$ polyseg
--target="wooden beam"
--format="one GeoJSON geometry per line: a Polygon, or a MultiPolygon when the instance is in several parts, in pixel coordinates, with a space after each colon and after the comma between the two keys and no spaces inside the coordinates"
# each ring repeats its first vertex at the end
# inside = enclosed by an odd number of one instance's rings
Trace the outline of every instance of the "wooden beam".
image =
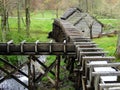
{"type": "Polygon", "coordinates": [[[87,67],[116,67],[120,66],[120,63],[109,63],[105,64],[87,64],[87,67]]]}
{"type": "MultiPolygon", "coordinates": [[[[38,59],[38,58],[34,56],[30,57],[34,60],[35,60],[42,66],[46,69],[48,68],[46,65],[39,60],[38,59]]],[[[55,73],[51,70],[50,69],[50,73],[55,76],[55,73]]]]}
{"type": "Polygon", "coordinates": [[[65,43],[67,44],[61,43],[36,43],[38,44],[34,43],[27,43],[25,42],[21,44],[17,44],[11,43],[10,44],[4,43],[0,43],[0,55],[66,55],[64,54],[69,55],[75,55],[75,47],[73,43],[65,43]],[[64,51],[65,50],[67,51],[64,51]]]}
{"type": "MultiPolygon", "coordinates": [[[[99,84],[101,88],[106,88],[115,87],[119,87],[120,89],[120,83],[107,83],[103,84],[99,84]]],[[[116,89],[115,88],[115,90],[116,90],[116,89]]]]}
{"type": "Polygon", "coordinates": [[[113,71],[115,72],[110,71],[106,72],[108,71],[105,71],[101,72],[92,72],[92,76],[120,76],[120,71],[113,71]]]}
{"type": "MultiPolygon", "coordinates": [[[[0,57],[0,61],[6,64],[12,68],[13,68],[20,73],[25,76],[28,77],[28,75],[24,73],[24,72],[20,70],[23,66],[22,65],[19,67],[17,67],[11,64],[7,61],[1,58],[0,57]]],[[[14,70],[14,72],[15,72],[15,71],[14,70]]]]}
{"type": "Polygon", "coordinates": [[[14,79],[22,85],[27,88],[29,87],[23,82],[13,75],[11,75],[8,71],[1,67],[0,66],[0,70],[1,70],[5,73],[9,75],[10,75],[10,77],[14,79]]]}
{"type": "Polygon", "coordinates": [[[37,82],[41,81],[41,80],[47,73],[51,71],[51,69],[55,66],[55,62],[57,61],[53,61],[53,62],[44,72],[44,74],[40,74],[35,80],[35,82],[37,82]]]}

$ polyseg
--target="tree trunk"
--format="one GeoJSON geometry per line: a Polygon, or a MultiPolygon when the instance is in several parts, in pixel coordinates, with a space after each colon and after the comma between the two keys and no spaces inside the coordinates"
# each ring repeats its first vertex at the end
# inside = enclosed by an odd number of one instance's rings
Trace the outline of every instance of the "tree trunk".
{"type": "Polygon", "coordinates": [[[56,18],[60,17],[59,16],[59,9],[57,7],[56,12],[56,18]]]}
{"type": "Polygon", "coordinates": [[[56,0],[56,18],[60,17],[59,16],[59,0],[56,0]]]}
{"type": "Polygon", "coordinates": [[[94,4],[94,0],[91,0],[91,13],[93,16],[94,10],[93,12],[94,4]]]}
{"type": "Polygon", "coordinates": [[[17,9],[18,21],[18,31],[19,33],[21,29],[21,25],[20,18],[21,20],[20,15],[20,0],[18,0],[17,9]]]}
{"type": "Polygon", "coordinates": [[[30,0],[25,0],[25,7],[26,19],[26,34],[28,38],[30,35],[30,0]]]}
{"type": "Polygon", "coordinates": [[[85,0],[86,4],[86,12],[88,12],[88,0],[85,0]]]}
{"type": "Polygon", "coordinates": [[[117,44],[116,55],[119,59],[120,57],[120,33],[119,31],[118,38],[117,44]]]}
{"type": "Polygon", "coordinates": [[[78,0],[78,4],[79,2],[78,6],[81,10],[82,9],[81,4],[81,0],[78,0]]]}
{"type": "Polygon", "coordinates": [[[2,5],[1,16],[1,23],[2,37],[2,41],[5,42],[6,42],[7,37],[7,33],[9,29],[8,18],[8,13],[6,9],[6,0],[2,0],[2,4],[1,7],[2,5]]]}

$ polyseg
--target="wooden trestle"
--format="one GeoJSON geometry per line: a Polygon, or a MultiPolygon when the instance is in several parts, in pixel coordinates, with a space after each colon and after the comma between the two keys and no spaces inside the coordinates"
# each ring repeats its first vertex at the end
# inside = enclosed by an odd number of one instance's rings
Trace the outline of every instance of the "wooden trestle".
{"type": "MultiPolygon", "coordinates": [[[[60,70],[60,63],[62,54],[64,56],[67,70],[69,70],[69,77],[75,80],[75,89],[78,90],[109,90],[120,90],[120,84],[118,80],[120,75],[120,71],[116,68],[120,65],[120,63],[112,63],[112,61],[110,61],[115,59],[115,57],[107,56],[107,52],[103,51],[103,49],[97,47],[99,46],[93,42],[92,41],[89,36],[91,36],[89,32],[88,31],[88,36],[84,37],[83,32],[85,32],[83,29],[79,30],[73,25],[80,22],[78,21],[72,24],[68,21],[64,19],[71,17],[69,16],[73,15],[76,9],[75,9],[71,12],[70,10],[69,13],[71,15],[66,15],[61,18],[65,18],[63,19],[55,19],[53,25],[53,31],[49,33],[49,37],[53,38],[56,42],[57,43],[52,42],[48,43],[40,43],[38,40],[34,43],[28,43],[24,41],[23,41],[19,44],[14,44],[12,40],[6,43],[0,43],[0,55],[28,55],[28,61],[24,63],[21,66],[17,67],[11,64],[5,60],[1,58],[0,61],[1,62],[5,63],[13,69],[12,71],[9,71],[4,68],[0,66],[0,70],[1,70],[7,74],[5,77],[0,80],[0,83],[10,76],[11,77],[17,81],[30,90],[35,90],[35,83],[36,83],[40,82],[43,77],[46,76],[56,88],[56,90],[60,89],[59,88],[59,82],[60,76],[59,78],[60,70]],[[55,55],[57,56],[55,60],[48,66],[44,65],[41,61],[39,61],[36,55],[55,55]],[[28,77],[28,85],[27,85],[15,77],[13,73],[18,72],[27,77],[28,77]],[[35,61],[39,63],[39,64],[44,67],[40,70],[43,71],[37,76],[35,76],[35,68],[34,64],[30,63],[33,61],[34,62],[35,61]],[[27,75],[23,72],[20,70],[26,63],[28,66],[28,75],[27,75]],[[54,80],[48,76],[47,77],[48,72],[49,72],[56,77],[56,80],[54,80]],[[51,71],[55,66],[56,68],[56,72],[51,71]],[[105,76],[110,79],[104,79],[106,78],[102,76],[105,76]],[[110,75],[113,78],[109,78],[110,75]]],[[[85,18],[79,18],[81,19],[79,20],[83,19],[85,18]]]]}
{"type": "Polygon", "coordinates": [[[7,74],[0,80],[0,84],[1,83],[5,80],[10,77],[14,79],[19,83],[30,90],[36,90],[35,87],[35,83],[37,83],[41,81],[43,77],[47,76],[47,77],[55,87],[56,89],[57,90],[59,87],[59,83],[60,77],[59,79],[60,69],[60,65],[61,55],[69,55],[76,56],[75,47],[73,43],[67,43],[64,39],[64,42],[62,43],[57,43],[53,42],[47,43],[40,43],[38,40],[34,43],[29,43],[25,42],[25,40],[23,41],[19,44],[14,44],[12,40],[5,43],[0,43],[0,55],[27,55],[28,57],[28,61],[19,66],[18,67],[13,65],[6,60],[1,58],[0,57],[0,62],[1,62],[7,65],[13,69],[10,71],[7,70],[1,66],[0,65],[0,70],[7,74]],[[56,55],[56,59],[48,66],[47,66],[38,59],[37,55],[56,55]],[[28,78],[28,85],[23,82],[20,80],[14,75],[17,71],[18,72],[22,75],[23,75],[28,78]],[[33,63],[30,62],[37,62],[42,66],[40,74],[36,76],[35,73],[35,68],[36,68],[33,63]],[[21,68],[26,65],[28,66],[28,74],[24,73],[21,69],[21,68]],[[54,80],[47,75],[49,72],[54,76],[56,77],[56,80],[54,80]],[[54,72],[51,70],[55,67],[56,67],[56,71],[54,72]]]}

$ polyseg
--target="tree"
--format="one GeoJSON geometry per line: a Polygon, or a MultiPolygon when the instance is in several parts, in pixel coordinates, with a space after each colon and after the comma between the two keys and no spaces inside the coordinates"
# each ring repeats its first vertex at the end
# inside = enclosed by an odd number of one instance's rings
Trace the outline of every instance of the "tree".
{"type": "Polygon", "coordinates": [[[87,13],[88,11],[88,0],[85,0],[86,10],[87,13]]]}
{"type": "Polygon", "coordinates": [[[25,8],[26,20],[26,34],[28,38],[30,35],[30,0],[25,0],[25,8]]]}
{"type": "Polygon", "coordinates": [[[20,32],[21,26],[21,25],[20,18],[21,20],[20,15],[20,6],[21,2],[20,1],[22,0],[18,0],[17,5],[17,9],[18,21],[18,32],[20,32]]]}
{"type": "Polygon", "coordinates": [[[117,44],[116,54],[119,59],[120,57],[120,31],[119,31],[117,44]]]}
{"type": "Polygon", "coordinates": [[[59,7],[60,3],[59,5],[60,1],[61,0],[56,0],[55,4],[56,14],[56,18],[60,17],[59,16],[59,7]]]}
{"type": "Polygon", "coordinates": [[[1,3],[1,23],[2,37],[2,41],[5,42],[7,37],[7,33],[9,29],[8,18],[8,12],[6,6],[7,8],[7,4],[6,0],[2,0],[1,3]]]}

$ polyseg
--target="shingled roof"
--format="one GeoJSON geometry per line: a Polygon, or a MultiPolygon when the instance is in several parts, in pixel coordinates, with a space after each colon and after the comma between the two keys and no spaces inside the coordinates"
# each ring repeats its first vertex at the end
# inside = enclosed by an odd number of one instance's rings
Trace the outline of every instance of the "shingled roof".
{"type": "Polygon", "coordinates": [[[76,29],[80,30],[82,34],[83,32],[84,36],[91,36],[89,35],[90,33],[90,26],[92,30],[92,36],[94,37],[98,37],[102,32],[103,24],[94,17],[89,14],[84,12],[78,8],[69,8],[69,9],[65,11],[65,12],[61,17],[61,19],[69,22],[74,26],[76,27],[76,29]]]}

